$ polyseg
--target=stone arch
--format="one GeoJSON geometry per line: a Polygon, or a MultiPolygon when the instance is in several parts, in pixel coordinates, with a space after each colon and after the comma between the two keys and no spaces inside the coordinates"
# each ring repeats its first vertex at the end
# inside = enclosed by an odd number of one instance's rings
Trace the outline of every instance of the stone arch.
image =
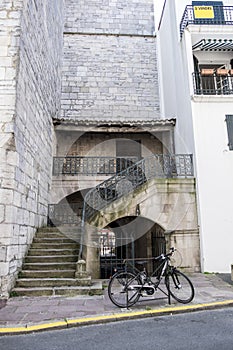
{"type": "Polygon", "coordinates": [[[111,203],[105,208],[99,211],[96,215],[92,217],[89,223],[90,227],[98,227],[98,229],[102,229],[106,227],[111,223],[124,217],[135,217],[136,222],[141,219],[148,220],[148,222],[156,223],[166,234],[166,239],[168,243],[168,247],[174,246],[178,249],[182,256],[182,266],[191,271],[200,271],[200,258],[199,235],[197,217],[195,190],[195,179],[152,179],[133,192],[111,203]]]}
{"type": "Polygon", "coordinates": [[[195,183],[193,179],[165,179],[153,179],[148,181],[137,190],[124,196],[110,204],[104,209],[99,211],[98,215],[92,218],[90,224],[97,227],[102,228],[109,224],[108,223],[116,220],[124,216],[138,216],[155,222],[166,231],[198,229],[195,190],[195,183]]]}
{"type": "MultiPolygon", "coordinates": [[[[110,223],[100,231],[101,236],[100,243],[100,268],[101,278],[108,278],[113,273],[115,268],[120,267],[124,259],[136,259],[140,258],[147,259],[153,256],[157,256],[166,251],[165,230],[156,223],[146,218],[135,216],[124,216],[110,223]]],[[[154,266],[151,260],[148,260],[148,269],[152,272],[154,266]]]]}

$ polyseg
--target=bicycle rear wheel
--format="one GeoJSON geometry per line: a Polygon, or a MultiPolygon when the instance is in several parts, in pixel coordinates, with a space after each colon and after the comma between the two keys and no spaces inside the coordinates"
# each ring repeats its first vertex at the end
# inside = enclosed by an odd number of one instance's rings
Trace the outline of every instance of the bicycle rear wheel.
{"type": "Polygon", "coordinates": [[[142,286],[142,285],[139,279],[135,274],[128,272],[117,272],[111,279],[108,286],[108,295],[110,299],[116,306],[125,308],[133,305],[138,301],[140,297],[140,293],[142,286]]]}
{"type": "Polygon", "coordinates": [[[186,275],[176,269],[170,272],[169,272],[165,279],[166,286],[168,290],[174,299],[181,303],[185,304],[191,302],[194,297],[194,288],[192,283],[186,275]]]}

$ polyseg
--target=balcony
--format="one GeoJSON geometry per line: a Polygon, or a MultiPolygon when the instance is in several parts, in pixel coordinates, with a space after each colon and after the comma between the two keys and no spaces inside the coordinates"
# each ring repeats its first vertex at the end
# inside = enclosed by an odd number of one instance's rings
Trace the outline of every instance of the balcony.
{"type": "MultiPolygon", "coordinates": [[[[130,168],[134,169],[134,165],[137,166],[139,159],[136,157],[100,157],[96,156],[90,157],[70,156],[66,157],[53,157],[53,176],[64,175],[108,175],[112,176],[121,173],[130,168]]],[[[161,176],[161,174],[166,177],[175,177],[179,176],[184,177],[193,176],[192,161],[192,155],[178,154],[173,155],[165,154],[156,154],[147,158],[147,172],[150,172],[152,168],[152,164],[156,165],[154,176],[161,176]],[[162,174],[158,172],[162,170],[162,174]]],[[[146,161],[146,160],[142,160],[143,165],[146,161]]]]}
{"type": "MultiPolygon", "coordinates": [[[[190,6],[186,6],[180,25],[180,36],[182,37],[184,30],[187,26],[191,24],[194,25],[233,25],[233,6],[210,6],[211,10],[211,11],[205,14],[203,10],[203,15],[199,15],[199,14],[196,10],[199,6],[192,6],[188,5],[190,6]]],[[[201,6],[203,8],[206,6],[201,6]]]]}
{"type": "Polygon", "coordinates": [[[199,72],[193,73],[193,79],[194,95],[229,95],[233,94],[233,70],[223,69],[203,69],[199,72]]]}

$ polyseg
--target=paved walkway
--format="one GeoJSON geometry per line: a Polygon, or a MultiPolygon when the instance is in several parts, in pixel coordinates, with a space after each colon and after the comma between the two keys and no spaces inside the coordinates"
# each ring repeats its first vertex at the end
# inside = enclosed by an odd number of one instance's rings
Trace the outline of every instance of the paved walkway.
{"type": "MultiPolygon", "coordinates": [[[[0,305],[0,334],[35,331],[60,327],[62,328],[84,324],[100,322],[104,322],[135,317],[143,317],[167,313],[184,312],[197,309],[202,309],[232,305],[233,307],[233,283],[228,275],[202,274],[199,273],[190,275],[195,288],[195,298],[190,304],[186,305],[179,304],[172,299],[172,305],[168,305],[168,298],[162,299],[151,300],[151,298],[145,297],[133,307],[128,310],[119,308],[113,305],[108,297],[106,288],[102,296],[88,296],[66,297],[61,296],[49,297],[14,297],[9,299],[4,306],[3,301],[0,305]]],[[[163,297],[161,292],[157,292],[156,297],[163,297]]]]}

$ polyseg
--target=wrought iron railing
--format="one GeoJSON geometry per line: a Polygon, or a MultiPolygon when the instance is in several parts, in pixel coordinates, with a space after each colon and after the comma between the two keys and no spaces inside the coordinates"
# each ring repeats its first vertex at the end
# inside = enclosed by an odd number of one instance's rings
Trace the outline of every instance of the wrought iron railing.
{"type": "Polygon", "coordinates": [[[195,18],[195,15],[194,6],[188,5],[190,6],[186,6],[180,25],[180,32],[181,38],[185,28],[190,24],[207,25],[233,25],[233,6],[213,6],[213,18],[195,18]]]}
{"type": "Polygon", "coordinates": [[[64,157],[53,157],[53,175],[76,175],[80,174],[87,175],[97,175],[95,174],[102,175],[112,175],[122,171],[138,161],[138,157],[100,157],[94,156],[90,157],[72,156],[68,156],[64,157]]]}
{"type": "Polygon", "coordinates": [[[147,181],[155,177],[160,178],[193,177],[193,166],[192,155],[186,155],[180,154],[176,155],[162,154],[160,155],[154,155],[142,160],[103,182],[87,193],[84,199],[84,203],[82,217],[83,224],[89,218],[97,212],[105,207],[110,203],[133,191],[135,189],[147,181]]]}
{"type": "Polygon", "coordinates": [[[194,94],[201,95],[226,95],[233,94],[233,75],[229,74],[221,75],[217,75],[219,74],[215,73],[208,75],[204,75],[198,72],[199,73],[193,73],[193,80],[194,94]]]}

